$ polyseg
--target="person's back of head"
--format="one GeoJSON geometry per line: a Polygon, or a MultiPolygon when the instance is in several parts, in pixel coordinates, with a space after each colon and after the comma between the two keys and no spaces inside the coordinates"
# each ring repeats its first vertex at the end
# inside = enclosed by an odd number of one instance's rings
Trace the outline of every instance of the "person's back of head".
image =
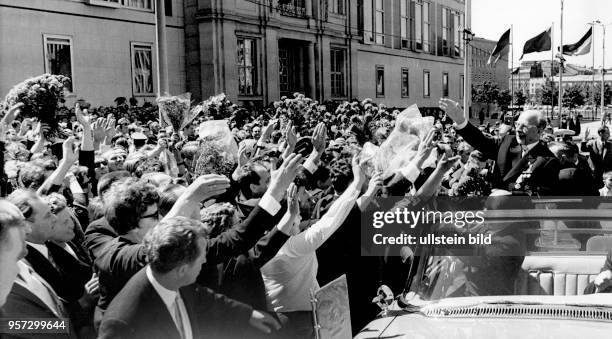
{"type": "Polygon", "coordinates": [[[125,171],[116,171],[108,173],[104,175],[98,180],[97,189],[98,194],[101,198],[109,190],[113,183],[122,179],[123,178],[130,177],[130,172],[123,170],[125,171]]]}
{"type": "Polygon", "coordinates": [[[46,178],[46,173],[45,169],[41,166],[32,162],[25,163],[20,169],[18,177],[19,181],[23,188],[28,189],[37,189],[41,187],[44,182],[46,178]]]}
{"type": "Polygon", "coordinates": [[[239,220],[236,208],[231,203],[216,203],[200,210],[200,220],[207,228],[210,232],[210,237],[214,238],[231,227],[239,221],[239,220]]]}
{"type": "Polygon", "coordinates": [[[123,181],[120,181],[113,184],[107,194],[110,198],[105,200],[105,216],[109,224],[119,235],[123,235],[134,229],[139,228],[139,222],[149,206],[156,205],[159,200],[159,194],[154,186],[131,179],[123,181]]]}
{"type": "Polygon", "coordinates": [[[176,274],[171,274],[172,283],[179,287],[188,285],[194,283],[201,270],[201,265],[205,262],[206,250],[206,241],[209,232],[206,227],[196,220],[183,217],[174,217],[163,220],[151,229],[144,238],[144,245],[147,261],[152,271],[157,274],[166,274],[175,270],[176,274]]]}

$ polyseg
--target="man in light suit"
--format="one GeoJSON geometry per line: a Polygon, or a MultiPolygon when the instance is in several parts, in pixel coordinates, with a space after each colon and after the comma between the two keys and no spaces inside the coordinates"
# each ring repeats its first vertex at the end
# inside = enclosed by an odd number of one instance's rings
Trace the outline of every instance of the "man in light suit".
{"type": "Polygon", "coordinates": [[[610,134],[609,128],[606,126],[600,126],[597,132],[599,137],[600,138],[588,141],[589,133],[589,129],[587,128],[581,144],[581,152],[588,152],[590,165],[593,170],[596,182],[602,180],[603,173],[612,170],[612,143],[609,142],[610,134]]]}
{"type": "Polygon", "coordinates": [[[206,259],[208,230],[198,221],[183,217],[171,217],[162,221],[151,230],[145,238],[145,249],[148,265],[134,276],[113,300],[105,313],[100,327],[99,338],[136,338],[151,339],[160,338],[169,339],[216,338],[223,337],[224,325],[239,326],[247,323],[256,328],[269,333],[272,327],[279,330],[280,326],[270,315],[254,310],[248,305],[231,300],[208,289],[194,284],[206,259]]]}
{"type": "Polygon", "coordinates": [[[19,209],[12,204],[4,200],[0,200],[0,272],[3,272],[0,276],[0,309],[5,303],[8,295],[12,288],[15,279],[19,271],[18,262],[27,252],[25,240],[26,235],[32,230],[24,222],[25,218],[19,209]]]}

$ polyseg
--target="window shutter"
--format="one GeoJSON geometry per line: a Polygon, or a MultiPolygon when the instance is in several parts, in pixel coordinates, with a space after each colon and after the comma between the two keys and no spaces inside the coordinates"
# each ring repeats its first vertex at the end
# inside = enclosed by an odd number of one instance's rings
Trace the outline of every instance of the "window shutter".
{"type": "Polygon", "coordinates": [[[454,43],[455,29],[454,23],[455,19],[455,15],[453,11],[449,11],[449,22],[450,32],[448,41],[449,45],[449,56],[453,57],[454,59],[455,55],[455,47],[454,43]]]}
{"type": "Polygon", "coordinates": [[[433,20],[431,24],[436,26],[436,28],[432,29],[432,33],[437,31],[437,40],[435,36],[432,37],[432,43],[435,43],[437,47],[437,55],[439,56],[443,55],[442,34],[443,27],[442,16],[442,12],[444,9],[439,3],[434,6],[436,9],[437,16],[437,20],[434,24],[433,20]]]}
{"type": "Polygon", "coordinates": [[[363,8],[364,14],[363,12],[364,33],[363,31],[364,37],[364,44],[372,44],[373,42],[373,7],[372,9],[373,1],[371,0],[363,0],[363,8]]]}
{"type": "Polygon", "coordinates": [[[416,26],[415,19],[415,11],[416,11],[415,7],[415,3],[414,1],[410,1],[410,23],[409,36],[410,42],[409,42],[411,50],[415,50],[415,42],[416,38],[415,33],[416,26]]]}

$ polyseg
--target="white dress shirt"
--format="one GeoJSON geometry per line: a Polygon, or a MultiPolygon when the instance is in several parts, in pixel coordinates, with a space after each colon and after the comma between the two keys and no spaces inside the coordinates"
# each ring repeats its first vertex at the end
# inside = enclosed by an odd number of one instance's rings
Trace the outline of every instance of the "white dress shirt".
{"type": "Polygon", "coordinates": [[[29,242],[25,242],[29,245],[35,249],[39,252],[48,260],[49,260],[49,255],[48,248],[43,244],[37,244],[29,242]]]}
{"type": "MultiPolygon", "coordinates": [[[[148,279],[162,300],[175,323],[180,334],[181,332],[178,323],[179,318],[175,313],[176,308],[175,303],[178,299],[178,308],[180,311],[180,317],[182,320],[182,326],[184,335],[183,339],[193,339],[193,334],[188,314],[185,305],[181,298],[177,298],[178,293],[176,291],[168,290],[157,281],[153,275],[151,268],[147,265],[145,270],[148,279]]],[[[150,310],[151,312],[155,312],[155,310],[150,310]]]]}
{"type": "MultiPolygon", "coordinates": [[[[310,296],[310,291],[319,289],[319,285],[316,279],[318,268],[318,263],[315,251],[340,227],[350,212],[360,193],[352,184],[347,189],[331,206],[320,220],[304,231],[289,238],[273,259],[260,268],[266,289],[268,305],[268,309],[277,312],[311,311],[310,296]]],[[[355,232],[359,232],[359,228],[355,227],[355,232]]]]}

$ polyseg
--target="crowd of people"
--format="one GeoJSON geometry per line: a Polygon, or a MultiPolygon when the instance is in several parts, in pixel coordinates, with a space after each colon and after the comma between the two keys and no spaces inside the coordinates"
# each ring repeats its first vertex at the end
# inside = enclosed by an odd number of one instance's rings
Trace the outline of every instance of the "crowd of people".
{"type": "Polygon", "coordinates": [[[395,286],[406,281],[402,258],[360,258],[360,212],[376,207],[375,197],[385,196],[430,198],[437,195],[462,196],[486,196],[499,191],[514,195],[612,195],[612,146],[608,127],[602,125],[593,141],[588,130],[582,142],[555,136],[541,111],[526,111],[493,124],[477,126],[465,119],[462,106],[449,99],[442,99],[434,125],[414,148],[414,157],[400,168],[383,176],[384,168],[370,168],[371,160],[360,151],[366,143],[382,146],[394,129],[399,112],[368,100],[346,102],[331,111],[298,95],[274,104],[270,114],[233,116],[225,120],[237,147],[236,154],[198,134],[197,127],[211,117],[203,114],[181,130],[119,110],[85,110],[78,103],[59,124],[66,138],[60,141],[49,138],[45,124],[20,116],[20,104],[6,108],[0,126],[0,304],[3,318],[70,318],[70,338],[313,338],[310,293],[346,273],[348,282],[353,333],[360,331],[378,312],[371,299],[381,281],[395,286]]]}

